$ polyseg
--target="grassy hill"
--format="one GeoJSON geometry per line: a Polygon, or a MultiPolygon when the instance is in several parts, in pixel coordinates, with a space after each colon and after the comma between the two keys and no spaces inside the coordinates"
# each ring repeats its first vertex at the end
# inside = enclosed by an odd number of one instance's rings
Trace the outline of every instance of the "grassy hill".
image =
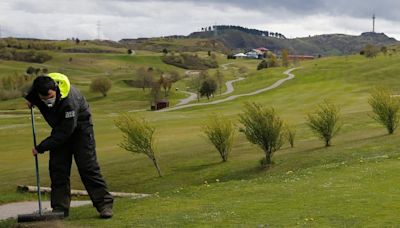
{"type": "MultiPolygon", "coordinates": [[[[146,107],[139,92],[120,83],[121,79],[129,77],[133,69],[151,64],[164,70],[172,67],[162,63],[159,54],[140,52],[135,56],[120,54],[73,54],[77,61],[67,65],[69,54],[61,53],[45,64],[52,70],[63,69],[88,97],[93,109],[98,156],[103,173],[111,191],[154,193],[153,197],[141,200],[117,199],[115,203],[115,217],[107,221],[97,219],[96,211],[90,206],[72,209],[70,218],[52,225],[64,225],[74,227],[164,226],[168,227],[197,226],[247,226],[256,227],[297,226],[334,227],[395,226],[399,223],[397,202],[400,198],[400,184],[398,176],[400,169],[399,133],[388,136],[383,128],[370,118],[371,110],[367,102],[370,90],[376,86],[386,86],[399,93],[399,54],[368,59],[362,56],[330,57],[302,63],[301,68],[293,72],[296,78],[269,92],[216,105],[191,108],[162,113],[140,111],[135,114],[145,117],[157,128],[157,156],[164,176],[159,178],[150,161],[144,156],[130,154],[117,146],[123,137],[112,122],[118,113],[146,107]],[[255,101],[267,106],[273,106],[284,120],[296,126],[298,132],[295,147],[291,148],[287,144],[273,156],[274,164],[269,170],[260,169],[259,161],[263,156],[260,150],[249,143],[241,133],[237,133],[232,153],[227,163],[221,163],[218,154],[202,135],[201,129],[210,114],[219,113],[236,122],[245,101],[255,101]],[[333,147],[324,148],[322,143],[306,126],[304,117],[326,98],[341,106],[344,124],[341,132],[333,141],[333,147]],[[97,75],[108,75],[115,85],[106,99],[100,99],[87,91],[88,80],[97,75]]],[[[0,102],[0,142],[2,146],[0,157],[0,203],[35,199],[35,195],[28,195],[15,192],[16,184],[34,184],[33,161],[30,155],[31,139],[30,123],[21,98],[13,101],[0,102]]],[[[287,68],[273,68],[261,71],[249,70],[246,79],[235,85],[238,94],[253,91],[263,86],[267,87],[276,80],[285,77],[282,73],[287,68]]],[[[49,185],[46,154],[41,157],[41,173],[44,187],[49,185]]],[[[42,138],[50,132],[44,121],[38,117],[38,139],[42,138]]],[[[23,69],[27,66],[20,63],[2,61],[0,69],[23,69]]],[[[251,60],[235,60],[236,67],[245,66],[253,70],[258,62],[251,60]]],[[[71,180],[73,189],[83,188],[74,166],[71,180]]],[[[226,70],[220,69],[229,78],[236,73],[234,66],[226,70]]],[[[1,222],[0,226],[12,226],[16,221],[1,222]]],[[[220,66],[228,61],[221,57],[217,60],[220,66]]],[[[174,100],[182,95],[175,94],[174,100]]]]}
{"type": "Polygon", "coordinates": [[[195,32],[187,37],[192,38],[215,39],[222,42],[228,49],[249,49],[261,47],[266,47],[275,52],[279,52],[283,49],[288,49],[290,53],[294,54],[311,55],[341,55],[358,53],[366,44],[373,44],[379,46],[389,46],[399,43],[394,39],[389,37],[382,33],[364,33],[359,36],[355,36],[340,34],[319,35],[315,36],[302,38],[286,39],[257,35],[234,29],[226,29],[219,31],[217,37],[213,31],[203,32],[195,32]]]}

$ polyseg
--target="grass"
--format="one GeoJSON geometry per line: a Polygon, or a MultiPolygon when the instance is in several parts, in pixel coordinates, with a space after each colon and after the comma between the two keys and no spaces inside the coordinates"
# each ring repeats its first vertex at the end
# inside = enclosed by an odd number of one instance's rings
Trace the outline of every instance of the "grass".
{"type": "MultiPolygon", "coordinates": [[[[397,214],[400,186],[398,179],[400,152],[398,148],[399,133],[388,136],[383,128],[369,117],[370,109],[368,103],[369,91],[376,86],[387,86],[395,90],[399,87],[399,55],[390,57],[379,56],[372,60],[359,56],[325,58],[303,63],[302,68],[293,72],[296,78],[273,90],[250,97],[246,97],[217,105],[190,108],[166,113],[137,112],[157,127],[156,134],[157,142],[156,155],[164,176],[159,179],[151,162],[144,156],[130,154],[117,146],[122,136],[112,121],[118,113],[127,110],[142,98],[132,99],[128,94],[133,92],[119,83],[110,91],[109,98],[96,100],[86,90],[82,89],[92,101],[98,157],[103,173],[111,191],[154,193],[153,197],[141,200],[117,199],[115,206],[115,217],[107,221],[99,220],[95,211],[91,206],[71,209],[71,217],[60,224],[74,227],[165,226],[169,227],[184,226],[213,226],[217,227],[236,226],[313,226],[317,227],[370,226],[396,226],[400,222],[397,214]],[[280,117],[297,128],[296,146],[292,149],[287,144],[273,156],[274,166],[268,170],[262,170],[258,161],[264,156],[259,149],[247,142],[243,134],[237,134],[228,163],[221,163],[218,153],[207,141],[200,131],[210,113],[222,114],[236,122],[244,101],[255,101],[268,106],[274,106],[280,117]],[[323,149],[323,143],[305,126],[306,115],[325,99],[329,99],[341,107],[344,125],[337,137],[333,138],[332,147],[323,149]]],[[[11,115],[5,112],[0,113],[0,141],[2,148],[0,163],[0,204],[29,199],[34,200],[35,196],[15,192],[16,184],[34,184],[33,161],[30,155],[31,139],[28,111],[16,111],[11,115]]],[[[273,77],[286,77],[281,74],[285,69],[279,68],[249,74],[249,78],[237,84],[237,93],[270,84],[273,77]]],[[[42,139],[50,132],[43,119],[38,119],[38,138],[42,139]]],[[[45,154],[41,158],[41,171],[44,187],[49,184],[45,154]]],[[[71,182],[74,189],[83,188],[74,167],[71,182]]],[[[254,63],[239,60],[234,64],[245,65],[254,63]]],[[[12,102],[1,102],[0,107],[7,107],[12,102]]],[[[13,225],[16,221],[7,221],[0,224],[13,225]]],[[[75,82],[81,78],[77,74],[75,82]]]]}

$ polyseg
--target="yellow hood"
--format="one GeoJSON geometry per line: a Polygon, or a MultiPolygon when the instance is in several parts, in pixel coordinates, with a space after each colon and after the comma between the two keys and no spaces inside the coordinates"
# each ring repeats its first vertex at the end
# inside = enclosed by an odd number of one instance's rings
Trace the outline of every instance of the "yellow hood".
{"type": "Polygon", "coordinates": [[[66,75],[59,73],[49,73],[48,76],[50,77],[57,83],[60,90],[61,98],[65,98],[68,96],[70,89],[70,83],[68,78],[66,75]]]}

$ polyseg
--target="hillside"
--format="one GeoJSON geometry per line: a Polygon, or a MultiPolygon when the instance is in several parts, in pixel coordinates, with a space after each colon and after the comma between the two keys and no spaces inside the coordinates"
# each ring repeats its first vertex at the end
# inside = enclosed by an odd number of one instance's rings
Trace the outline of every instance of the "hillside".
{"type": "Polygon", "coordinates": [[[217,37],[213,31],[201,32],[196,32],[189,35],[188,38],[207,38],[219,40],[229,49],[250,49],[260,47],[265,47],[275,52],[279,52],[283,49],[288,49],[292,54],[319,55],[340,55],[357,53],[368,43],[380,46],[388,46],[398,44],[398,41],[389,37],[382,33],[364,33],[359,36],[353,36],[341,34],[337,34],[321,35],[303,38],[287,39],[256,35],[238,30],[234,29],[226,29],[218,32],[217,37]]]}

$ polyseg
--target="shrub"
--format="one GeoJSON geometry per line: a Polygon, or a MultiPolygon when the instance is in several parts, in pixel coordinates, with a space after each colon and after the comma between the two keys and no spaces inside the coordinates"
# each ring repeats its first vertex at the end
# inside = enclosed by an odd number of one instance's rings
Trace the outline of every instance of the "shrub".
{"type": "Polygon", "coordinates": [[[341,127],[341,124],[339,123],[340,117],[340,109],[332,103],[325,101],[324,103],[319,105],[315,113],[307,115],[308,122],[307,124],[315,134],[317,134],[320,138],[324,140],[326,148],[331,145],[331,139],[337,134],[341,127]]]}
{"type": "Polygon", "coordinates": [[[208,100],[213,94],[214,94],[217,88],[217,84],[215,80],[211,78],[208,78],[204,80],[199,91],[201,96],[206,96],[208,100]]]}
{"type": "Polygon", "coordinates": [[[99,92],[105,97],[107,96],[107,92],[111,89],[112,85],[112,81],[109,79],[105,77],[100,77],[93,79],[90,86],[90,91],[93,92],[99,92]]]}
{"type": "Polygon", "coordinates": [[[261,70],[265,68],[268,68],[268,62],[265,60],[263,60],[258,64],[257,69],[257,70],[261,70]]]}
{"type": "Polygon", "coordinates": [[[384,89],[375,89],[371,94],[371,96],[368,101],[372,108],[374,115],[371,117],[375,120],[385,126],[389,134],[393,134],[398,126],[399,121],[399,117],[398,113],[400,106],[399,100],[391,96],[391,91],[384,89]]]}
{"type": "Polygon", "coordinates": [[[296,128],[292,126],[289,125],[285,125],[285,134],[288,141],[292,149],[294,147],[294,143],[296,135],[296,128]]]}
{"type": "Polygon", "coordinates": [[[197,56],[198,55],[180,54],[182,55],[168,55],[162,56],[162,61],[167,64],[173,65],[178,67],[186,69],[199,70],[206,70],[212,68],[218,68],[218,64],[216,60],[212,59],[203,59],[197,56]]]}
{"type": "Polygon", "coordinates": [[[254,103],[246,103],[244,113],[239,115],[241,124],[242,123],[244,127],[239,130],[244,133],[249,141],[254,144],[259,146],[263,150],[265,154],[265,158],[262,163],[263,167],[266,167],[272,163],[272,157],[274,152],[280,149],[283,143],[284,136],[283,127],[283,121],[278,117],[273,108],[263,108],[260,104],[254,103]]]}
{"type": "Polygon", "coordinates": [[[123,133],[123,142],[119,146],[124,149],[131,152],[136,153],[142,154],[146,155],[149,159],[151,159],[154,165],[157,170],[159,176],[162,177],[161,172],[155,156],[154,149],[154,137],[155,128],[149,125],[149,123],[144,119],[139,118],[131,114],[123,114],[116,119],[115,122],[116,127],[120,129],[123,133]]]}
{"type": "Polygon", "coordinates": [[[204,128],[204,132],[208,139],[212,143],[219,153],[221,157],[223,162],[226,162],[231,151],[234,136],[235,134],[233,122],[221,116],[212,116],[204,128]]]}
{"type": "Polygon", "coordinates": [[[363,52],[364,50],[364,56],[368,58],[371,58],[376,57],[379,52],[380,51],[378,47],[372,44],[368,44],[364,47],[363,52]]]}
{"type": "Polygon", "coordinates": [[[22,96],[21,91],[17,90],[8,90],[0,89],[0,100],[6,101],[4,100],[9,100],[21,97],[22,96]]]}

